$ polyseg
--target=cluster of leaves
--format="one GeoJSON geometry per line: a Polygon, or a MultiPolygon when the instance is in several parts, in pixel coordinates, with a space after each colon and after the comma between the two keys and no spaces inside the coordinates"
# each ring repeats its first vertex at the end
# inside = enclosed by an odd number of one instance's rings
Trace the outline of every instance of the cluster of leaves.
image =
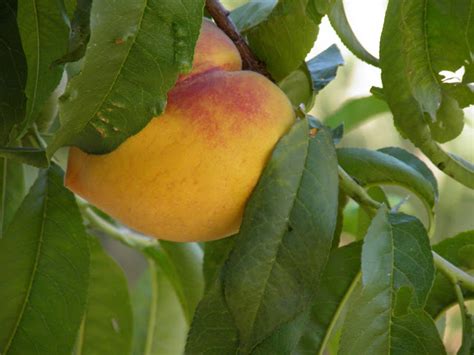
{"type": "Polygon", "coordinates": [[[474,19],[472,0],[389,0],[379,60],[365,50],[351,29],[341,0],[252,0],[229,15],[300,114],[310,111],[316,94],[333,79],[343,61],[335,45],[310,60],[304,61],[317,36],[320,20],[326,15],[345,45],[359,58],[382,69],[383,89],[374,88],[374,96],[351,100],[325,122],[332,130],[310,117],[299,120],[276,147],[247,206],[239,235],[205,244],[160,242],[134,234],[79,200],[63,186],[61,146],[74,145],[94,154],[111,151],[164,110],[167,93],[181,72],[189,71],[203,13],[204,0],[116,0],[112,8],[107,0],[66,0],[57,3],[26,0],[6,0],[0,4],[0,250],[0,354],[129,354],[227,354],[320,353],[330,345],[340,354],[375,353],[444,354],[445,350],[434,321],[452,304],[460,302],[464,324],[461,354],[473,353],[472,320],[463,307],[464,300],[474,298],[468,271],[473,270],[474,234],[471,230],[431,247],[427,230],[418,219],[393,209],[382,185],[397,185],[412,191],[426,206],[429,231],[438,197],[437,182],[427,166],[412,153],[391,146],[377,151],[334,147],[342,137],[340,123],[350,130],[377,113],[390,110],[399,132],[418,146],[439,168],[468,187],[474,187],[472,165],[442,150],[439,144],[455,138],[463,130],[463,108],[472,103],[474,19]],[[144,253],[150,266],[130,296],[123,272],[88,232],[99,230],[144,253]],[[340,247],[341,232],[349,229],[346,205],[349,197],[360,204],[353,243],[340,247]],[[463,65],[465,73],[460,83],[444,82],[439,74],[442,70],[454,71],[463,65]]]}

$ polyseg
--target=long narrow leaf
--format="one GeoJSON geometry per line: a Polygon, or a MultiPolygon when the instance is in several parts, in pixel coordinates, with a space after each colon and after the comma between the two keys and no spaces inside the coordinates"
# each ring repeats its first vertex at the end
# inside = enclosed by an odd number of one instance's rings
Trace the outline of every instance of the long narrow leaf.
{"type": "Polygon", "coordinates": [[[87,238],[79,211],[72,193],[63,186],[63,174],[59,167],[53,165],[50,169],[42,171],[9,225],[4,238],[0,240],[0,306],[0,351],[3,355],[14,354],[42,354],[49,355],[70,353],[74,345],[81,320],[86,304],[89,273],[89,252],[87,238]]]}

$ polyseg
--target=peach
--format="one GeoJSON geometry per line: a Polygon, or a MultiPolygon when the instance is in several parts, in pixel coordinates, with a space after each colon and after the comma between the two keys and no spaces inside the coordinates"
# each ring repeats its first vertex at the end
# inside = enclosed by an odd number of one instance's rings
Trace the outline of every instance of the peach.
{"type": "Polygon", "coordinates": [[[237,50],[228,37],[209,21],[204,21],[197,44],[191,73],[181,77],[175,86],[168,94],[168,103],[165,111],[161,116],[153,118],[145,128],[125,141],[113,152],[103,155],[86,154],[77,148],[71,148],[65,182],[67,187],[128,226],[150,236],[173,241],[203,241],[217,239],[236,233],[240,225],[245,205],[261,174],[275,144],[294,122],[294,116],[291,104],[285,95],[276,85],[260,74],[241,70],[241,60],[237,50]]]}

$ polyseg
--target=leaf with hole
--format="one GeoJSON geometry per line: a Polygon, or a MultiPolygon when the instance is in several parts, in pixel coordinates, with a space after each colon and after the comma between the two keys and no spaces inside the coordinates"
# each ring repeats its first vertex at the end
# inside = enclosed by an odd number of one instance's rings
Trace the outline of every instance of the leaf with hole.
{"type": "Polygon", "coordinates": [[[444,141],[451,139],[460,133],[461,119],[460,104],[454,105],[449,99],[445,99],[443,110],[439,111],[443,96],[450,94],[441,82],[440,71],[448,69],[456,70],[466,61],[471,62],[469,51],[465,47],[468,42],[459,34],[461,29],[465,28],[473,10],[470,1],[460,0],[455,2],[443,1],[409,0],[390,0],[387,10],[380,45],[380,63],[384,88],[384,96],[394,116],[394,121],[401,134],[408,138],[423,151],[426,156],[442,171],[468,187],[474,187],[474,170],[455,159],[441,148],[434,140],[444,141]],[[430,128],[431,123],[434,134],[430,128]],[[434,124],[439,119],[440,123],[434,124]]]}

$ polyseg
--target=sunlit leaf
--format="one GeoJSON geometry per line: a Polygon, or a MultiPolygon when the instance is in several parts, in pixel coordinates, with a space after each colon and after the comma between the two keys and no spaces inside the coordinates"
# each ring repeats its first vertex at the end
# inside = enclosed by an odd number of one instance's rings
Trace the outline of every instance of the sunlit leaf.
{"type": "Polygon", "coordinates": [[[266,64],[267,68],[275,80],[281,80],[299,67],[312,47],[317,36],[320,19],[317,21],[306,16],[306,6],[307,0],[281,0],[275,7],[267,19],[251,29],[246,33],[251,47],[255,54],[266,64]]]}
{"type": "Polygon", "coordinates": [[[312,18],[317,19],[323,15],[327,15],[333,28],[345,46],[355,55],[360,59],[375,66],[378,66],[378,60],[365,49],[359,41],[353,31],[350,25],[345,12],[343,0],[309,0],[307,9],[309,14],[312,18]]]}
{"type": "Polygon", "coordinates": [[[172,0],[154,0],[142,2],[123,0],[117,1],[111,6],[107,0],[98,0],[93,2],[91,14],[91,37],[88,44],[81,75],[73,76],[60,103],[61,126],[48,150],[50,155],[63,145],[77,145],[87,152],[102,153],[111,151],[127,138],[141,129],[154,117],[162,113],[166,102],[166,94],[176,81],[178,74],[191,69],[194,47],[201,26],[203,1],[185,0],[179,2],[172,0]]]}
{"type": "Polygon", "coordinates": [[[443,95],[449,94],[441,82],[440,71],[452,68],[456,70],[466,61],[472,61],[469,51],[465,49],[468,42],[460,34],[464,32],[473,11],[469,0],[443,1],[409,0],[389,0],[380,46],[380,63],[382,71],[382,80],[384,87],[384,96],[394,116],[394,121],[401,134],[417,145],[438,168],[468,187],[474,187],[474,170],[455,159],[436,144],[435,138],[444,141],[460,133],[459,127],[461,123],[459,117],[462,113],[457,105],[446,104],[441,112],[438,111],[442,102],[443,95]],[[433,134],[430,128],[430,122],[435,122],[439,118],[441,122],[433,127],[437,133],[433,134]],[[448,128],[450,124],[455,124],[445,132],[440,132],[441,125],[448,128]],[[445,122],[453,120],[448,126],[445,122]]]}

